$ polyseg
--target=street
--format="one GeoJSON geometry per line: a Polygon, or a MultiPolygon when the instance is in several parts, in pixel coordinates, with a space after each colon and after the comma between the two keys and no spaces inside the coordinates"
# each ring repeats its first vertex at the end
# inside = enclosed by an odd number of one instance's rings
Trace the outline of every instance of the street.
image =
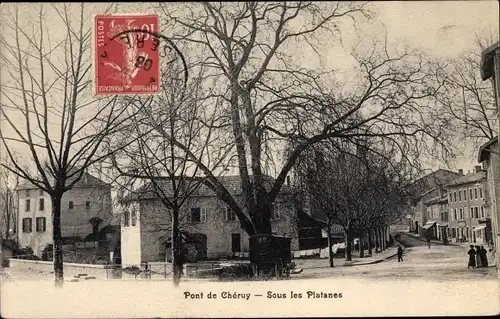
{"type": "MultiPolygon", "coordinates": [[[[499,313],[499,282],[495,275],[495,266],[484,269],[467,269],[465,251],[462,246],[435,246],[429,249],[425,246],[406,247],[403,263],[394,258],[376,264],[346,267],[304,269],[302,273],[289,280],[260,282],[255,281],[235,282],[221,282],[206,280],[186,280],[176,289],[167,281],[123,280],[109,281],[90,280],[76,283],[66,282],[63,289],[56,291],[51,280],[13,280],[2,283],[1,314],[6,317],[96,317],[166,316],[170,317],[201,316],[303,316],[424,315],[483,315],[499,313]],[[25,307],[27,298],[31,301],[30,307],[25,307]],[[209,299],[209,293],[218,297],[209,299]]],[[[327,259],[317,260],[317,264],[328,265],[327,259]]]]}

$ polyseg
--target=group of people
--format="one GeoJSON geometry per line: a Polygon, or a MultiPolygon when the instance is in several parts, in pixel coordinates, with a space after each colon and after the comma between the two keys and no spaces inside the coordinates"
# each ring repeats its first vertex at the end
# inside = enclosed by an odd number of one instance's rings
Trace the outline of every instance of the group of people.
{"type": "Polygon", "coordinates": [[[485,246],[478,246],[470,245],[470,248],[468,252],[469,258],[468,268],[477,268],[488,267],[487,252],[487,250],[483,247],[485,246]]]}

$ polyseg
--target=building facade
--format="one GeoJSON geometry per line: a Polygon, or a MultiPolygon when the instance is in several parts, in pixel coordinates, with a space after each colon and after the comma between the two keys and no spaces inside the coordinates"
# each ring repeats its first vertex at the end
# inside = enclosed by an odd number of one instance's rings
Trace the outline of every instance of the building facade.
{"type": "Polygon", "coordinates": [[[487,164],[487,172],[488,190],[487,194],[491,207],[492,227],[493,243],[495,252],[498,275],[500,278],[500,269],[499,265],[500,251],[500,149],[498,139],[500,135],[500,50],[499,41],[482,52],[480,70],[482,81],[491,80],[495,94],[497,123],[498,129],[498,136],[481,147],[479,151],[479,162],[487,164]]]}
{"type": "Polygon", "coordinates": [[[491,225],[489,208],[486,202],[486,173],[480,166],[476,166],[474,172],[470,173],[451,182],[447,186],[450,220],[450,237],[453,242],[466,242],[482,244],[487,244],[491,236],[491,225]]]}
{"type": "MultiPolygon", "coordinates": [[[[234,212],[209,189],[201,184],[198,189],[186,199],[180,211],[179,226],[183,236],[184,245],[188,251],[187,261],[239,257],[248,256],[249,246],[249,237],[241,227],[239,221],[234,212]]],[[[132,195],[127,196],[122,202],[121,249],[122,267],[138,266],[144,263],[171,260],[171,215],[158,197],[143,188],[132,195]]],[[[278,197],[274,206],[272,220],[272,231],[277,234],[292,237],[292,250],[298,250],[298,225],[296,212],[288,200],[283,195],[278,197]]],[[[243,199],[240,189],[238,176],[228,176],[219,178],[238,203],[243,204],[243,199]]],[[[161,187],[165,194],[171,194],[167,180],[161,187]]]]}
{"type": "Polygon", "coordinates": [[[427,234],[427,228],[423,228],[429,220],[427,211],[429,211],[425,203],[432,200],[446,196],[446,184],[458,178],[463,175],[463,171],[454,172],[447,170],[439,169],[418,179],[412,186],[412,191],[415,195],[414,206],[409,212],[407,218],[410,224],[410,231],[420,234],[427,234]]]}
{"type": "MultiPolygon", "coordinates": [[[[61,206],[61,230],[63,241],[70,239],[76,241],[84,241],[87,236],[96,233],[103,227],[111,223],[112,219],[111,190],[110,185],[89,174],[85,173],[80,181],[70,190],[63,195],[61,206]]],[[[30,183],[25,183],[16,188],[18,203],[17,208],[17,220],[18,224],[16,237],[19,247],[31,247],[35,255],[40,256],[46,246],[53,243],[52,234],[52,206],[50,196],[30,183]]]]}
{"type": "Polygon", "coordinates": [[[449,237],[449,216],[448,197],[445,193],[439,196],[428,200],[424,203],[427,209],[426,216],[426,222],[422,228],[424,229],[423,235],[433,238],[437,239],[442,240],[449,237]]]}

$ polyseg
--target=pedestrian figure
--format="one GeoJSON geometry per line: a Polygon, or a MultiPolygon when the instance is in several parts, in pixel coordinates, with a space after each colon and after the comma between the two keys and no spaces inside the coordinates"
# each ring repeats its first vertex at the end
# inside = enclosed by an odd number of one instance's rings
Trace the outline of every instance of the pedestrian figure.
{"type": "Polygon", "coordinates": [[[403,262],[403,248],[400,246],[398,246],[397,254],[398,260],[398,262],[403,262]]]}
{"type": "Polygon", "coordinates": [[[470,245],[470,250],[468,252],[469,257],[468,268],[472,267],[473,268],[477,267],[476,266],[476,260],[475,258],[476,252],[473,245],[470,245]]]}
{"type": "Polygon", "coordinates": [[[476,268],[481,268],[482,266],[480,254],[481,253],[480,248],[479,246],[475,246],[476,253],[475,258],[476,256],[476,268]]]}
{"type": "Polygon", "coordinates": [[[429,250],[431,247],[431,242],[429,237],[427,237],[427,243],[429,250]]]}
{"type": "Polygon", "coordinates": [[[487,252],[487,250],[483,247],[485,246],[481,246],[480,249],[480,256],[482,267],[488,267],[487,252]]]}

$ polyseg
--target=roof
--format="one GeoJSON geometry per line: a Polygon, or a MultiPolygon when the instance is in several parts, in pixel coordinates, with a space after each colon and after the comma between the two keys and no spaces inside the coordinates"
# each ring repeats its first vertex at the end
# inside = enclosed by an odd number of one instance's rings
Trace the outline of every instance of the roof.
{"type": "Polygon", "coordinates": [[[439,186],[443,186],[447,183],[458,177],[463,176],[457,172],[452,171],[444,169],[439,169],[432,172],[420,178],[413,183],[413,186],[418,193],[420,197],[437,188],[439,188],[439,186]]]}
{"type": "Polygon", "coordinates": [[[298,210],[299,227],[302,228],[323,228],[327,227],[327,224],[314,218],[301,209],[298,210]]]}
{"type": "Polygon", "coordinates": [[[486,143],[481,146],[478,153],[478,162],[481,163],[489,159],[491,151],[491,147],[495,146],[493,145],[498,145],[498,137],[499,136],[495,137],[486,143]]]}
{"type": "MultiPolygon", "coordinates": [[[[154,184],[150,181],[149,183],[130,193],[123,198],[122,202],[150,199],[158,199],[154,191],[154,184]]],[[[228,176],[219,176],[217,178],[232,195],[238,195],[242,194],[241,179],[239,175],[232,175],[228,176]]],[[[172,186],[171,179],[166,177],[159,177],[155,183],[157,184],[167,197],[174,197],[174,192],[172,186]]],[[[202,183],[192,192],[191,196],[195,197],[216,196],[212,189],[202,183]]],[[[265,188],[269,191],[273,185],[275,180],[273,177],[267,175],[263,175],[264,184],[265,188]]],[[[284,184],[281,190],[282,193],[290,192],[291,188],[284,184]]],[[[190,179],[186,176],[186,180],[190,179]]],[[[252,176],[250,176],[251,180],[252,176]]]]}
{"type": "Polygon", "coordinates": [[[499,42],[497,42],[483,51],[482,53],[481,60],[480,71],[482,80],[486,80],[493,76],[493,69],[495,54],[499,48],[499,42]]]}
{"type": "MultiPolygon", "coordinates": [[[[76,183],[75,188],[80,187],[87,187],[106,186],[110,187],[111,185],[92,175],[88,173],[84,173],[82,176],[81,180],[76,183]]],[[[30,189],[38,189],[38,187],[34,185],[30,182],[26,181],[22,183],[15,189],[17,190],[30,189]]],[[[68,179],[67,184],[74,180],[74,177],[70,178],[72,179],[68,179]]],[[[53,177],[48,177],[52,184],[53,182],[53,177]]]]}
{"type": "Polygon", "coordinates": [[[435,197],[428,200],[424,202],[425,205],[429,205],[441,203],[445,203],[448,202],[448,197],[446,196],[442,197],[435,197]]]}
{"type": "Polygon", "coordinates": [[[482,171],[480,172],[468,174],[459,178],[454,180],[446,185],[447,187],[473,183],[478,182],[479,182],[485,178],[485,172],[482,171]]]}

